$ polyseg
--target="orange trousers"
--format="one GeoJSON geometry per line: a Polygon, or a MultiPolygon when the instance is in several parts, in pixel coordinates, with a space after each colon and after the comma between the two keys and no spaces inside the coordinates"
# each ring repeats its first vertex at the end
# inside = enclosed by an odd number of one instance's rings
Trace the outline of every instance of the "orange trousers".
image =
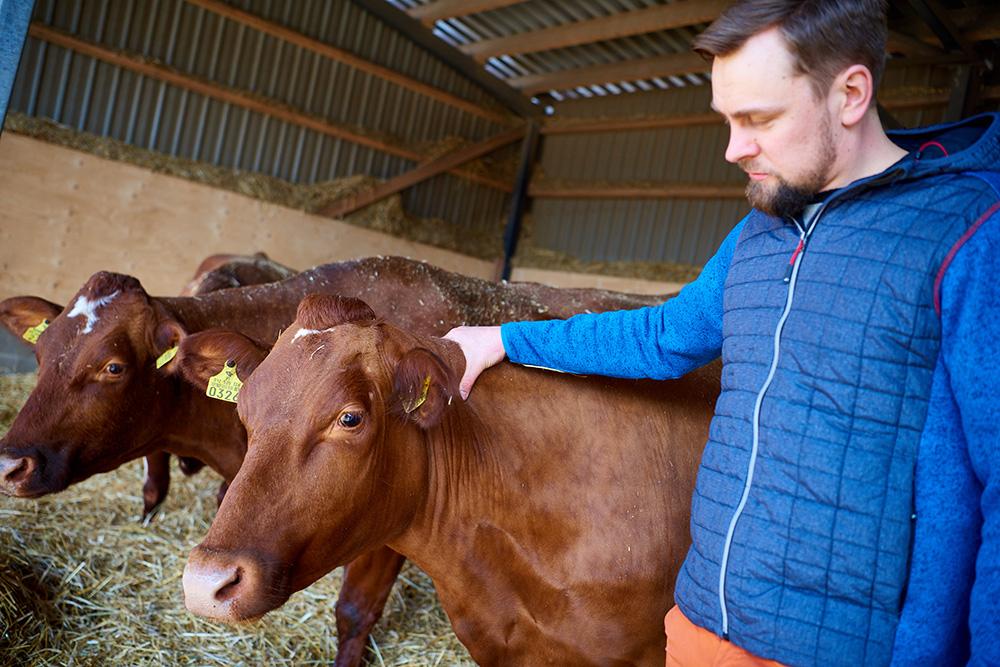
{"type": "Polygon", "coordinates": [[[664,623],[667,638],[666,655],[666,667],[783,667],[780,663],[758,657],[705,629],[693,624],[675,605],[665,616],[664,623]]]}

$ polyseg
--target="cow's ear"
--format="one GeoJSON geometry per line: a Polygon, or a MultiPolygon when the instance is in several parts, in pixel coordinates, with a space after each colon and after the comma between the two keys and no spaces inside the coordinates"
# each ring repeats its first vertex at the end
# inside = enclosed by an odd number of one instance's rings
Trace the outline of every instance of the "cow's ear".
{"type": "Polygon", "coordinates": [[[436,354],[425,348],[414,348],[405,353],[396,366],[394,377],[394,408],[403,419],[411,420],[423,429],[429,429],[438,424],[447,408],[451,403],[456,390],[455,379],[450,369],[436,354]]]}
{"type": "Polygon", "coordinates": [[[59,314],[63,310],[61,306],[37,297],[24,296],[8,298],[0,303],[0,322],[4,327],[25,344],[34,344],[38,336],[59,314]]]}
{"type": "MultiPolygon", "coordinates": [[[[160,321],[153,335],[153,349],[157,358],[157,369],[165,365],[174,357],[180,343],[187,335],[186,331],[181,324],[174,319],[168,318],[160,321]]],[[[166,372],[171,372],[174,368],[168,367],[166,372]]]]}
{"type": "Polygon", "coordinates": [[[173,363],[177,365],[174,372],[180,373],[184,380],[203,391],[207,389],[209,379],[218,374],[228,365],[235,365],[237,377],[244,383],[270,351],[258,343],[236,332],[224,330],[208,330],[183,337],[180,343],[176,358],[173,363]]]}

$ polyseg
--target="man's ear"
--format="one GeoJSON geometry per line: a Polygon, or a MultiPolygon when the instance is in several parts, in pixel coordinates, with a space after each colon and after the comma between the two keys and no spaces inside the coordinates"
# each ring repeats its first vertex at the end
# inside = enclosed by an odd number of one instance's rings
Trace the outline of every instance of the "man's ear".
{"type": "Polygon", "coordinates": [[[429,429],[438,424],[457,390],[454,375],[441,358],[426,348],[414,348],[405,353],[396,366],[394,377],[393,407],[403,419],[411,420],[423,429],[429,429]]]}
{"type": "Polygon", "coordinates": [[[180,373],[184,380],[202,391],[206,391],[210,378],[218,374],[231,361],[235,366],[237,377],[244,383],[269,352],[267,348],[241,334],[231,331],[216,329],[201,332],[186,336],[181,340],[176,358],[173,362],[176,366],[173,373],[180,373]]]}
{"type": "Polygon", "coordinates": [[[34,344],[40,332],[62,312],[63,307],[37,297],[23,296],[9,298],[0,302],[0,324],[25,344],[34,344]]]}
{"type": "Polygon", "coordinates": [[[836,77],[834,85],[841,94],[841,106],[839,110],[840,120],[845,127],[852,127],[862,120],[870,109],[875,108],[874,99],[875,94],[873,77],[869,69],[863,65],[853,65],[847,68],[836,77]]]}

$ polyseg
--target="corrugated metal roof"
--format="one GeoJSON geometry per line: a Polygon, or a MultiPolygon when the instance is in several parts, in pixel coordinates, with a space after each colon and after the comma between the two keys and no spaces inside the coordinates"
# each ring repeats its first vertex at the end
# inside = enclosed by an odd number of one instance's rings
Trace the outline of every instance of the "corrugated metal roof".
{"type": "MultiPolygon", "coordinates": [[[[179,0],[38,0],[33,19],[110,48],[141,54],[191,74],[234,88],[246,90],[316,116],[397,137],[409,144],[429,144],[456,135],[473,142],[498,132],[496,124],[179,0]]],[[[12,97],[11,109],[168,154],[304,183],[330,180],[362,173],[387,180],[412,167],[412,162],[163,83],[34,38],[28,38],[12,97]]],[[[242,0],[233,5],[482,105],[492,102],[483,91],[351,2],[242,0]]],[[[505,194],[446,175],[411,188],[404,197],[408,210],[416,215],[493,228],[502,218],[507,198],[505,194]]]]}
{"type": "MultiPolygon", "coordinates": [[[[455,46],[459,46],[489,39],[545,29],[670,3],[651,0],[579,0],[569,3],[559,0],[533,0],[485,12],[435,21],[434,31],[441,39],[455,46]]],[[[518,76],[541,74],[669,54],[686,53],[694,36],[707,26],[698,25],[534,53],[507,55],[489,58],[484,65],[486,70],[503,80],[518,76]]],[[[706,84],[708,77],[701,74],[689,74],[681,76],[632,80],[549,91],[555,101],[706,84]]],[[[427,4],[434,0],[387,0],[402,10],[427,4]]]]}

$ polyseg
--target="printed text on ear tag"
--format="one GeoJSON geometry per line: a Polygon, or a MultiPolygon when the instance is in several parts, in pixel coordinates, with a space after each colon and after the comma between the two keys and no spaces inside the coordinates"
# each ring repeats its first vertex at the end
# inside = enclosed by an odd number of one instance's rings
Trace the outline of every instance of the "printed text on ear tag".
{"type": "Polygon", "coordinates": [[[44,319],[39,324],[26,330],[23,335],[22,338],[32,344],[36,343],[41,333],[48,327],[50,323],[48,319],[44,319]]]}
{"type": "Polygon", "coordinates": [[[170,362],[176,355],[179,347],[175,346],[170,348],[165,351],[157,358],[156,363],[156,368],[159,369],[163,366],[170,362]]]}
{"type": "Polygon", "coordinates": [[[206,395],[215,399],[236,403],[239,392],[243,385],[237,374],[236,363],[232,360],[228,360],[226,365],[220,372],[209,379],[206,395]]]}
{"type": "Polygon", "coordinates": [[[429,375],[424,380],[421,393],[419,396],[409,400],[404,399],[403,407],[406,414],[409,414],[418,408],[426,401],[431,379],[429,375]]]}

